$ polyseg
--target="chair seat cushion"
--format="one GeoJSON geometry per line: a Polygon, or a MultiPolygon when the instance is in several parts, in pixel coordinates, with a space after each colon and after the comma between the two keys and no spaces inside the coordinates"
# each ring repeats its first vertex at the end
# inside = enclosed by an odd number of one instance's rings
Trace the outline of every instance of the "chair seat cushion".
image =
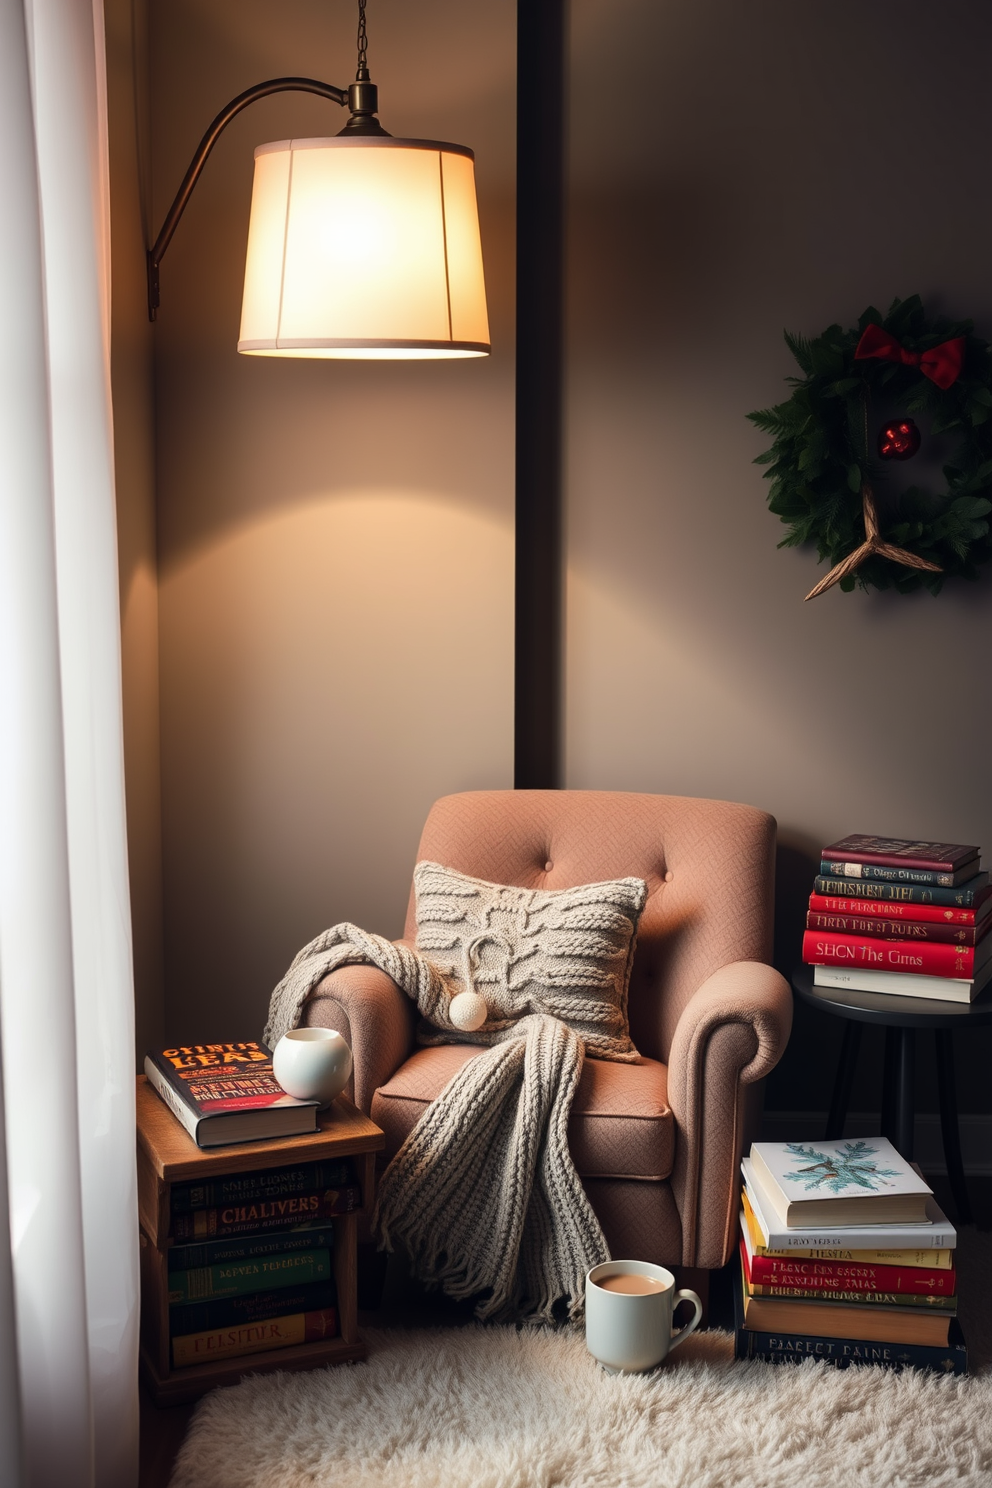
{"type": "MultiPolygon", "coordinates": [[[[667,1066],[648,1058],[628,1065],[586,1058],[569,1117],[569,1147],[578,1172],[583,1177],[665,1180],[671,1175],[674,1157],[674,1120],[667,1099],[667,1066]]],[[[394,1155],[425,1109],[464,1064],[481,1053],[477,1048],[460,1043],[418,1049],[374,1095],[370,1116],[386,1133],[386,1157],[394,1155]]]]}

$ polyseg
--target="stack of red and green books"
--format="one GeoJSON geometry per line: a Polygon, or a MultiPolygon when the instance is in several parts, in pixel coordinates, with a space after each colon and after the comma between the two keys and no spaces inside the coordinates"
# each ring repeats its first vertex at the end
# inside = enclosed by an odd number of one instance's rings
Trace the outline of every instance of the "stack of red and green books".
{"type": "Polygon", "coordinates": [[[992,890],[988,872],[981,872],[979,849],[974,846],[852,835],[824,848],[809,907],[803,943],[803,961],[814,966],[814,985],[963,1002],[971,1002],[992,978],[992,890]]]}
{"type": "Polygon", "coordinates": [[[349,1158],[227,1175],[200,1183],[173,1184],[171,1191],[169,1270],[169,1328],[174,1368],[335,1337],[339,1330],[334,1264],[334,1216],[359,1208],[362,1196],[349,1158]]]}
{"type": "Polygon", "coordinates": [[[735,1350],[737,1358],[758,1358],[778,1364],[813,1356],[841,1368],[853,1363],[873,1363],[895,1369],[913,1367],[957,1374],[967,1372],[966,1346],[957,1321],[956,1235],[919,1173],[883,1138],[860,1141],[828,1141],[813,1144],[758,1142],[744,1161],[735,1350]]]}

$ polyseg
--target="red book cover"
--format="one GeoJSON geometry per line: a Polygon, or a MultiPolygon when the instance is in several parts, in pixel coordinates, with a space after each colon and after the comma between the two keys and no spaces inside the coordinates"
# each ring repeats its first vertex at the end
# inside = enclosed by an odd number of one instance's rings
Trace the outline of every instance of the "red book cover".
{"type": "Polygon", "coordinates": [[[219,1207],[200,1209],[172,1215],[170,1233],[174,1240],[185,1242],[207,1240],[225,1236],[260,1232],[283,1228],[289,1229],[321,1222],[361,1207],[362,1198],[359,1184],[352,1184],[313,1192],[246,1203],[233,1203],[219,1207]]]}
{"type": "Polygon", "coordinates": [[[992,896],[987,897],[977,909],[933,904],[918,904],[899,900],[848,898],[814,893],[810,895],[809,910],[830,914],[869,916],[910,921],[972,926],[992,913],[992,896]]]}
{"type": "Polygon", "coordinates": [[[986,917],[980,926],[955,925],[938,922],[920,922],[899,918],[864,915],[860,913],[836,914],[810,910],[807,915],[806,923],[808,930],[825,931],[865,938],[898,940],[908,944],[917,942],[953,944],[972,947],[987,934],[991,923],[986,917]]]}
{"type": "Polygon", "coordinates": [[[747,1255],[745,1246],[745,1263],[749,1280],[755,1284],[829,1291],[916,1294],[926,1296],[956,1296],[956,1271],[832,1261],[818,1261],[801,1257],[782,1259],[758,1255],[747,1255]]]}
{"type": "MultiPolygon", "coordinates": [[[[975,973],[976,948],[937,944],[897,942],[807,930],[803,938],[803,960],[809,965],[837,965],[971,980],[975,973]]],[[[985,938],[977,949],[979,968],[984,964],[992,947],[992,941],[985,938]]]]}
{"type": "Polygon", "coordinates": [[[917,840],[897,839],[859,834],[852,834],[824,848],[820,857],[837,861],[861,862],[884,867],[908,867],[944,872],[953,872],[963,864],[979,855],[979,847],[917,840]]]}
{"type": "Polygon", "coordinates": [[[302,1101],[286,1093],[274,1078],[271,1052],[259,1041],[176,1046],[146,1055],[143,1068],[150,1084],[200,1147],[316,1131],[317,1101],[302,1101]]]}

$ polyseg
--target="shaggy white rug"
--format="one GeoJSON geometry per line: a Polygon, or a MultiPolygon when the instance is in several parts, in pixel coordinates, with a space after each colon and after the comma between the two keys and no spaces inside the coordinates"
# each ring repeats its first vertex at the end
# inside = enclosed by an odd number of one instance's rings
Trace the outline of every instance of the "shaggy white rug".
{"type": "Polygon", "coordinates": [[[797,1367],[733,1363],[728,1334],[699,1333],[649,1377],[608,1377],[587,1354],[581,1333],[476,1326],[368,1332],[369,1361],[309,1373],[257,1376],[208,1396],[199,1404],[169,1488],[644,1488],[824,1488],[855,1482],[869,1488],[913,1488],[992,1484],[992,1377],[950,1378],[858,1368],[838,1371],[811,1360],[797,1367]]]}

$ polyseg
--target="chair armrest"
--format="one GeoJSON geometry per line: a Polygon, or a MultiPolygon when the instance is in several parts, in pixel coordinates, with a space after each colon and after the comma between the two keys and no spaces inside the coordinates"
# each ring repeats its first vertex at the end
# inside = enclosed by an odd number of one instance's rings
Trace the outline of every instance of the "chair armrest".
{"type": "Polygon", "coordinates": [[[683,1265],[713,1268],[724,1265],[733,1251],[739,1208],[739,1166],[757,1083],[773,1068],[785,1050],[792,1024],[792,993],[785,979],[772,968],[759,962],[745,961],[725,965],[707,979],[688,1002],[676,1027],[669,1058],[668,1091],[677,1131],[672,1186],[682,1225],[683,1265]]]}
{"type": "Polygon", "coordinates": [[[416,1011],[415,1006],[388,975],[376,967],[356,964],[343,966],[330,973],[320,981],[304,1007],[302,1024],[337,1029],[347,1040],[353,1052],[354,1070],[347,1092],[357,1106],[368,1116],[375,1090],[390,1078],[412,1050],[416,1011]]]}

